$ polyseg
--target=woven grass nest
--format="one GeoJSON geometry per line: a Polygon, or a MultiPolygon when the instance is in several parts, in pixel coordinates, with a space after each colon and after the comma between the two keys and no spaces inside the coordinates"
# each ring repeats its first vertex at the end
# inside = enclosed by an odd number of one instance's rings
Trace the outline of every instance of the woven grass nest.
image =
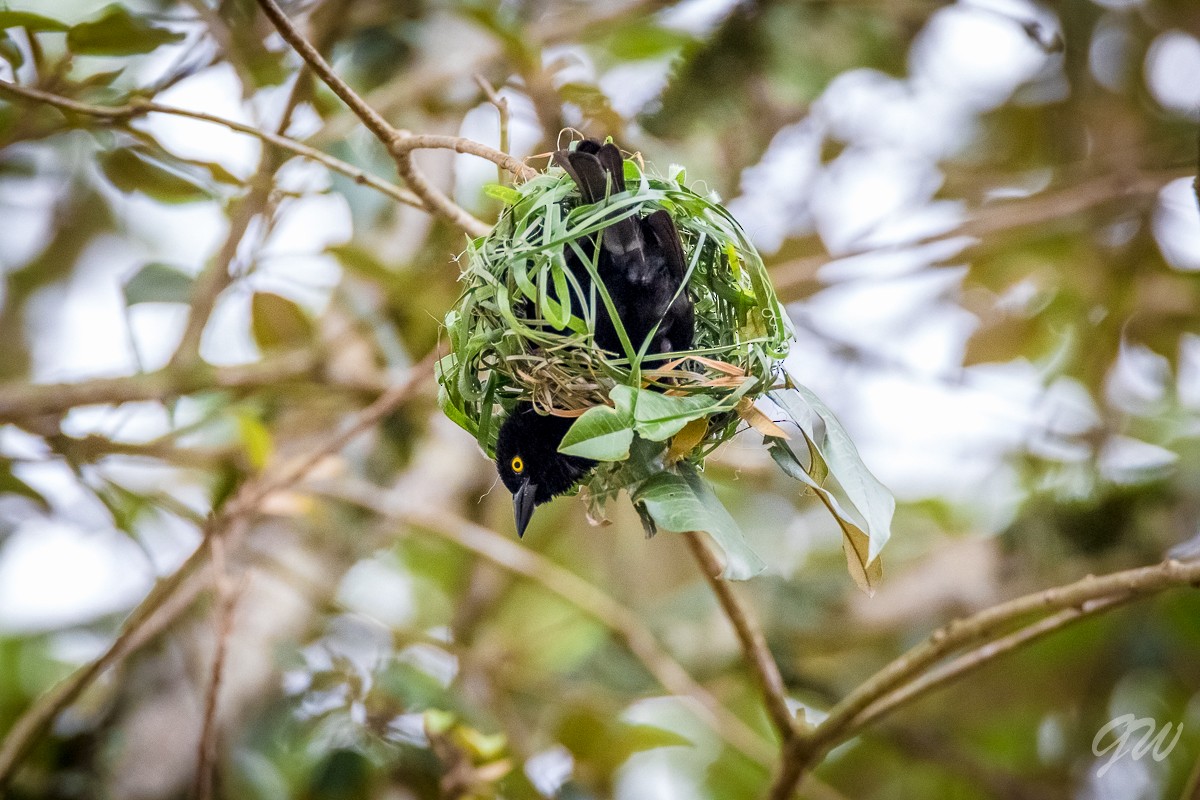
{"type": "MultiPolygon", "coordinates": [[[[540,412],[576,417],[593,407],[614,404],[613,387],[654,390],[661,398],[682,400],[674,420],[663,420],[666,430],[702,418],[709,422],[701,432],[694,424],[685,458],[697,464],[737,430],[740,409],[772,387],[792,336],[791,325],[770,283],[763,262],[737,222],[719,203],[686,187],[681,168],[667,178],[651,175],[635,158],[624,159],[627,191],[588,206],[569,175],[557,165],[517,187],[490,186],[489,193],[506,204],[491,234],[472,241],[461,258],[463,293],[444,321],[452,351],[439,365],[442,407],[453,420],[475,436],[484,450],[493,455],[497,425],[519,400],[531,401],[540,412]],[[688,263],[686,287],[695,305],[696,328],[693,349],[659,356],[644,366],[637,352],[610,354],[591,346],[594,321],[571,315],[570,293],[582,293],[566,265],[564,247],[573,247],[594,275],[597,256],[587,238],[623,216],[644,215],[665,208],[678,228],[688,263]]],[[[591,302],[605,302],[602,282],[597,280],[599,297],[591,302]]]]}
{"type": "Polygon", "coordinates": [[[439,362],[440,404],[449,418],[474,435],[487,454],[494,455],[497,429],[520,402],[530,402],[541,412],[577,418],[557,449],[562,453],[592,459],[599,464],[580,484],[594,522],[606,520],[606,502],[626,489],[646,529],[708,532],[725,553],[725,578],[746,579],[766,568],[699,472],[707,456],[746,423],[758,429],[780,470],[820,499],[841,529],[850,574],[861,588],[871,592],[881,576],[880,552],[889,537],[895,503],[890,493],[867,469],[844,428],[820,399],[785,373],[782,362],[792,339],[792,327],[771,285],[762,260],[735,219],[717,201],[687,188],[683,169],[673,167],[665,179],[646,170],[638,159],[623,159],[626,191],[593,204],[584,203],[573,179],[556,165],[521,185],[488,189],[506,205],[492,233],[472,241],[461,258],[463,293],[444,321],[452,351],[439,362]],[[593,346],[595,308],[613,306],[598,276],[596,234],[622,216],[645,215],[665,209],[678,229],[687,263],[686,288],[695,307],[694,349],[643,359],[635,343],[623,340],[624,353],[610,353],[593,346]],[[566,263],[567,247],[583,262],[598,297],[588,298],[566,263]],[[755,405],[759,397],[791,428],[787,433],[755,405]]]}

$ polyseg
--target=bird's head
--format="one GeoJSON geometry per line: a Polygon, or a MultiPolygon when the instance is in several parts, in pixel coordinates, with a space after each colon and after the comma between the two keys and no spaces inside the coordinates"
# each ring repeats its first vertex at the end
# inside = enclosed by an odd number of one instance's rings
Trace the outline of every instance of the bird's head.
{"type": "Polygon", "coordinates": [[[559,453],[557,449],[574,419],[538,414],[530,403],[521,403],[499,428],[496,452],[496,463],[500,478],[513,495],[517,533],[522,536],[532,517],[535,507],[572,488],[596,465],[595,461],[559,453]]]}

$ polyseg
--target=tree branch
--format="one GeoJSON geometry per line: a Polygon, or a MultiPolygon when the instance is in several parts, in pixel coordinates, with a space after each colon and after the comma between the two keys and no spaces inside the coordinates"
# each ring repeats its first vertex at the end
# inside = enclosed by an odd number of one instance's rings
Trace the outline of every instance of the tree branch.
{"type": "Polygon", "coordinates": [[[137,100],[121,106],[102,106],[83,103],[38,89],[0,80],[0,91],[27,100],[52,106],[68,112],[120,122],[152,113],[158,113],[193,119],[218,125],[259,139],[265,143],[284,151],[290,152],[319,163],[359,184],[371,188],[400,203],[424,210],[426,205],[414,193],[372,175],[348,163],[293,139],[248,125],[209,114],[148,101],[137,100]]]}
{"type": "Polygon", "coordinates": [[[354,504],[384,517],[431,532],[481,556],[509,571],[526,578],[566,600],[614,632],[662,686],[672,694],[693,699],[700,707],[702,718],[729,744],[755,761],[766,764],[775,757],[774,749],[761,736],[725,707],[701,685],[661,646],[636,613],[592,584],[540,554],[494,532],[442,510],[425,508],[405,498],[382,494],[378,487],[352,484],[343,481],[334,487],[316,487],[320,494],[354,504]]]}
{"type": "Polygon", "coordinates": [[[481,144],[457,137],[437,136],[415,136],[392,126],[337,75],[317,50],[300,34],[274,0],[257,0],[260,6],[282,36],[310,66],[314,72],[355,114],[395,158],[400,175],[421,199],[428,210],[448,220],[472,236],[484,236],[490,231],[490,226],[469,214],[428,181],[413,163],[412,154],[415,149],[445,148],[486,158],[525,179],[534,173],[532,169],[507,154],[481,144]]]}
{"type": "Polygon", "coordinates": [[[193,797],[197,800],[211,800],[213,793],[213,780],[219,741],[217,722],[218,704],[237,603],[246,585],[244,581],[236,587],[232,586],[226,566],[224,539],[215,537],[210,540],[212,580],[215,585],[218,603],[215,631],[215,645],[201,733],[199,740],[193,797]]]}
{"type": "Polygon", "coordinates": [[[720,577],[722,567],[715,553],[698,532],[685,532],[684,538],[735,631],[747,662],[751,667],[764,697],[767,712],[782,741],[789,741],[796,733],[796,720],[786,702],[786,692],[778,666],[767,645],[765,636],[751,609],[735,592],[732,586],[720,577]]]}
{"type": "Polygon", "coordinates": [[[851,737],[864,724],[1006,652],[1060,628],[1086,614],[1100,613],[1129,601],[1182,585],[1200,586],[1200,561],[1168,560],[1156,565],[1128,570],[1099,577],[1089,576],[1077,582],[1020,597],[943,626],[920,644],[903,654],[856,688],[831,710],[827,718],[810,733],[796,736],[785,748],[784,758],[769,796],[771,800],[788,800],[803,774],[835,745],[851,737]],[[983,647],[937,670],[929,670],[943,658],[973,644],[992,641],[992,647],[983,647]],[[1062,611],[1005,637],[1001,632],[1024,617],[1062,611]],[[910,691],[908,684],[918,684],[910,691]]]}
{"type": "Polygon", "coordinates": [[[109,378],[98,378],[79,383],[45,384],[8,383],[0,385],[0,421],[9,421],[42,415],[62,413],[72,408],[87,405],[119,404],[128,402],[164,400],[206,390],[227,389],[258,389],[300,379],[316,377],[319,364],[316,355],[308,351],[295,351],[285,355],[251,364],[223,367],[196,365],[183,369],[168,367],[152,372],[109,378]]]}
{"type": "Polygon", "coordinates": [[[173,622],[209,584],[210,576],[198,573],[198,567],[207,560],[213,539],[220,537],[230,549],[242,535],[264,500],[272,494],[290,487],[331,454],[339,451],[358,434],[375,424],[418,393],[432,376],[437,353],[432,354],[410,369],[404,380],[357,413],[347,427],[328,436],[305,456],[285,463],[272,472],[245,484],[205,525],[203,541],[175,572],[159,581],[144,600],[131,612],[114,642],[100,657],[85,665],[40,697],[21,716],[0,743],[0,795],[11,780],[21,762],[61,711],[73,702],[96,678],[153,639],[173,622]]]}

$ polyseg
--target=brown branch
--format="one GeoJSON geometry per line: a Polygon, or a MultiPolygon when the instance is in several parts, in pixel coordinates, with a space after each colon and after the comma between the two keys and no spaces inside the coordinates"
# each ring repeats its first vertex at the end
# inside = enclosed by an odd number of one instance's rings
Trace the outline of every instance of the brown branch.
{"type": "Polygon", "coordinates": [[[371,188],[398,202],[424,210],[424,203],[415,194],[363,171],[359,168],[291,138],[259,129],[255,127],[213,115],[153,102],[137,100],[121,106],[104,106],[87,104],[37,89],[0,80],[0,92],[52,106],[72,113],[120,122],[152,113],[158,113],[187,118],[214,124],[254,137],[278,149],[290,152],[321,164],[361,185],[371,188]]]}
{"type": "Polygon", "coordinates": [[[209,583],[208,576],[196,573],[208,556],[213,539],[223,537],[231,548],[249,526],[249,522],[267,497],[292,485],[330,455],[342,449],[354,437],[392,412],[419,392],[432,376],[436,355],[432,353],[409,371],[404,380],[357,413],[345,430],[331,434],[305,456],[283,464],[275,471],[248,483],[210,518],[204,527],[204,541],[174,573],[159,581],[149,594],[130,614],[114,642],[100,657],[83,666],[38,699],[21,716],[0,743],[0,795],[13,777],[21,762],[63,709],[70,705],[96,678],[153,639],[184,612],[209,583]]]}
{"type": "Polygon", "coordinates": [[[484,236],[490,231],[490,226],[469,214],[428,181],[413,163],[412,154],[415,149],[445,148],[486,158],[523,178],[528,178],[534,172],[521,161],[487,146],[458,137],[440,136],[415,136],[392,126],[336,74],[326,60],[296,29],[274,0],[257,0],[260,6],[282,36],[308,64],[314,72],[358,117],[377,139],[385,145],[396,161],[400,175],[422,200],[427,210],[444,218],[473,236],[484,236]]]}
{"type": "Polygon", "coordinates": [[[590,583],[538,553],[492,531],[442,510],[425,508],[404,498],[386,495],[374,486],[355,485],[342,481],[335,487],[317,487],[320,494],[354,504],[382,516],[431,532],[481,556],[506,570],[526,578],[566,600],[614,632],[666,690],[676,695],[690,698],[698,704],[703,719],[730,745],[759,763],[769,763],[775,756],[774,750],[761,736],[725,707],[701,685],[664,649],[635,612],[590,583]]]}
{"type": "Polygon", "coordinates": [[[201,391],[224,389],[257,389],[297,380],[317,377],[317,357],[309,351],[295,351],[272,359],[249,364],[225,367],[210,367],[198,365],[183,369],[169,367],[152,372],[111,378],[97,378],[86,382],[58,384],[32,384],[13,382],[0,385],[0,422],[64,412],[77,406],[113,404],[140,401],[165,400],[201,391]]]}
{"type": "Polygon", "coordinates": [[[721,579],[722,565],[709,545],[698,532],[686,532],[684,538],[735,631],[747,663],[751,666],[760,689],[763,694],[767,712],[781,739],[786,743],[796,734],[796,721],[787,704],[786,691],[778,666],[767,645],[764,633],[749,606],[738,596],[729,582],[721,579]]]}
{"type": "MultiPolygon", "coordinates": [[[[986,661],[1073,621],[1077,615],[1066,614],[1050,617],[1002,639],[1003,631],[1022,618],[1064,610],[1097,613],[1134,599],[1184,585],[1200,586],[1200,561],[1184,562],[1169,560],[1156,565],[1123,571],[1099,577],[1089,576],[1077,582],[1016,598],[943,626],[924,641],[883,668],[836,705],[825,720],[808,734],[799,735],[786,745],[782,763],[769,796],[773,800],[787,800],[806,771],[830,749],[855,734],[861,714],[867,722],[879,714],[863,715],[868,709],[898,691],[905,691],[903,702],[914,700],[921,692],[909,693],[902,688],[917,680],[927,690],[979,666],[986,661]],[[947,665],[929,680],[921,677],[946,656],[969,646],[990,641],[998,646],[993,651],[985,648],[947,665]]],[[[889,701],[883,711],[891,712],[902,703],[889,701]]]]}

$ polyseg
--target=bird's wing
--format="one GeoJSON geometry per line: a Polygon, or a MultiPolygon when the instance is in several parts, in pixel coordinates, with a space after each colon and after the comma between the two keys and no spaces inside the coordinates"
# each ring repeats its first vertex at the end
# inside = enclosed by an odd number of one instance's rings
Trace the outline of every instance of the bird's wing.
{"type": "Polygon", "coordinates": [[[670,275],[676,280],[675,286],[682,282],[686,274],[687,265],[679,233],[668,212],[661,209],[647,216],[643,222],[643,228],[648,233],[652,248],[662,255],[670,275]]]}

